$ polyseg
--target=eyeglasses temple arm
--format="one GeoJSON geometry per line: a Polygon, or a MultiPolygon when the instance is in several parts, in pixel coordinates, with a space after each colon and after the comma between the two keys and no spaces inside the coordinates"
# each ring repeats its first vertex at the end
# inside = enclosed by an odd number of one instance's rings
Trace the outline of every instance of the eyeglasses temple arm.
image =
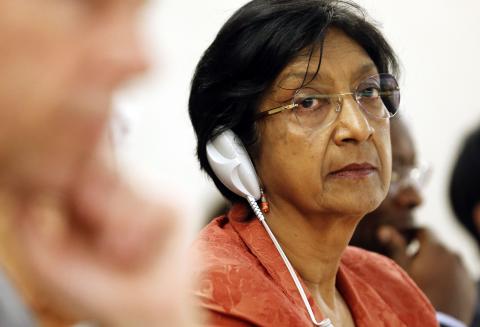
{"type": "Polygon", "coordinates": [[[281,112],[285,110],[289,110],[293,109],[299,105],[297,104],[293,104],[292,102],[292,104],[284,106],[277,107],[260,113],[256,114],[255,120],[256,120],[281,112]]]}

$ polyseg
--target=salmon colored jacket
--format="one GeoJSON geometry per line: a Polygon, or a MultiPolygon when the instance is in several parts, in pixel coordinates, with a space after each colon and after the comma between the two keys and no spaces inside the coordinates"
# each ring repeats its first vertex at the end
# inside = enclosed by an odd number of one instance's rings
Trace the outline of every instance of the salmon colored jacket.
{"type": "MultiPolygon", "coordinates": [[[[275,247],[260,222],[256,219],[245,220],[248,211],[245,205],[235,204],[226,216],[217,218],[203,229],[194,244],[194,251],[201,256],[203,263],[196,272],[199,281],[194,292],[201,306],[207,313],[207,326],[313,326],[308,314],[290,275],[275,247]]],[[[337,275],[336,286],[348,305],[356,327],[438,327],[434,309],[426,297],[402,269],[386,257],[353,247],[348,247],[343,254],[337,275]]],[[[304,287],[317,320],[323,319],[322,314],[306,287],[304,287]]]]}

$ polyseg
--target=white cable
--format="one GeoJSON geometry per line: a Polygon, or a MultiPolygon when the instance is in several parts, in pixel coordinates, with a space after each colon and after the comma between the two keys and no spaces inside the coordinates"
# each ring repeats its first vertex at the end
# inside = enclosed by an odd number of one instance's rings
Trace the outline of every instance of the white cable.
{"type": "Polygon", "coordinates": [[[327,318],[321,321],[322,322],[317,322],[307,297],[299,279],[294,269],[274,235],[268,225],[263,214],[255,200],[252,196],[248,196],[247,199],[252,209],[264,227],[284,262],[298,290],[306,308],[310,317],[310,318],[315,326],[324,327],[334,327],[331,321],[327,318]]]}

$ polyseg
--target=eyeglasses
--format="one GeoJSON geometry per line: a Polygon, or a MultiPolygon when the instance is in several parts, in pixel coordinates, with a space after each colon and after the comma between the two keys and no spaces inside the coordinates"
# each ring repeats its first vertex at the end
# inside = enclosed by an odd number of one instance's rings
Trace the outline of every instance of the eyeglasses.
{"type": "Polygon", "coordinates": [[[421,162],[419,165],[411,167],[405,167],[407,166],[399,167],[395,167],[392,169],[391,182],[389,191],[390,195],[394,196],[403,189],[409,187],[413,187],[419,191],[423,189],[428,182],[431,176],[432,170],[431,166],[425,162],[421,162]]]}
{"type": "Polygon", "coordinates": [[[360,81],[354,91],[335,94],[322,94],[313,88],[305,87],[297,90],[293,96],[291,104],[270,109],[257,114],[256,119],[260,119],[269,116],[291,109],[294,113],[298,122],[304,127],[315,128],[326,126],[335,121],[342,107],[345,96],[352,96],[355,101],[364,112],[369,116],[376,119],[387,119],[393,117],[398,111],[400,100],[400,89],[394,76],[390,74],[375,74],[360,81]]]}

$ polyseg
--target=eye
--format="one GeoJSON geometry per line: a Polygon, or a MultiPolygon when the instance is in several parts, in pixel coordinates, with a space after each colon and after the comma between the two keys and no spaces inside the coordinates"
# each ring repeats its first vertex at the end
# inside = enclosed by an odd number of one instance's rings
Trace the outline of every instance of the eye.
{"type": "Polygon", "coordinates": [[[380,88],[377,86],[368,86],[364,88],[363,88],[357,92],[357,96],[358,96],[365,99],[376,99],[380,97],[381,92],[380,88]]]}
{"type": "Polygon", "coordinates": [[[297,111],[304,112],[310,112],[328,108],[330,102],[329,98],[323,96],[318,94],[314,94],[313,92],[309,92],[309,94],[304,91],[296,94],[294,98],[294,102],[298,105],[297,111]]]}
{"type": "Polygon", "coordinates": [[[318,99],[317,99],[313,97],[303,98],[300,104],[301,107],[305,109],[309,109],[314,108],[317,106],[318,106],[318,99]]]}

